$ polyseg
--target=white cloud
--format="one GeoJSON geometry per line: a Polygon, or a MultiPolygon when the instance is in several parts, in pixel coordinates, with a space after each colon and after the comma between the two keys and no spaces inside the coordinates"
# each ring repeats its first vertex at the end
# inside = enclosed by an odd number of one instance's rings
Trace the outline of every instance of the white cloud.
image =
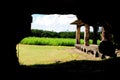
{"type": "MultiPolygon", "coordinates": [[[[40,14],[34,14],[32,15],[33,19],[31,25],[31,29],[37,29],[46,30],[58,32],[65,31],[76,31],[76,25],[72,25],[69,23],[71,23],[76,20],[77,20],[77,19],[76,15],[70,14],[66,15],[52,14],[48,15],[40,14]]],[[[84,26],[82,27],[81,28],[81,32],[84,32],[85,28],[84,26]]],[[[90,26],[90,31],[94,32],[93,31],[93,27],[91,26],[90,26]]]]}
{"type": "Polygon", "coordinates": [[[76,25],[70,25],[70,23],[78,19],[77,18],[76,16],[72,14],[64,15],[55,14],[47,15],[34,14],[32,15],[33,19],[31,25],[31,29],[38,29],[47,30],[59,32],[62,31],[75,31],[76,29],[76,25]]]}

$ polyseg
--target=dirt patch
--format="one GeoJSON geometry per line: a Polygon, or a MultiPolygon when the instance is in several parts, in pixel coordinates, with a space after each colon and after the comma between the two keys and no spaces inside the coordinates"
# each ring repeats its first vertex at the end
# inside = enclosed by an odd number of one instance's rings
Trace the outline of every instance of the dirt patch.
{"type": "Polygon", "coordinates": [[[80,60],[101,60],[101,58],[99,57],[95,57],[95,55],[89,54],[86,53],[76,48],[72,48],[67,50],[70,52],[70,55],[79,54],[77,58],[75,59],[80,60]]]}

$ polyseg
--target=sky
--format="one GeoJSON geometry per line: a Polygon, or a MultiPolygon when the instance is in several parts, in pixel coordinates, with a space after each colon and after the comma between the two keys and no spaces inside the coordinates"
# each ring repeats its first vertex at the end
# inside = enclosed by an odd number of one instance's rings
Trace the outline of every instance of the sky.
{"type": "MultiPolygon", "coordinates": [[[[55,14],[51,14],[47,15],[43,14],[33,14],[31,15],[32,17],[31,29],[37,29],[42,30],[53,31],[57,32],[68,31],[76,31],[76,26],[78,25],[71,25],[70,23],[74,22],[76,19],[77,21],[77,19],[76,15],[70,14],[65,15],[55,14]]],[[[85,27],[81,27],[81,32],[83,32],[85,27]]],[[[93,29],[94,28],[90,27],[90,31],[93,31],[93,29]]]]}

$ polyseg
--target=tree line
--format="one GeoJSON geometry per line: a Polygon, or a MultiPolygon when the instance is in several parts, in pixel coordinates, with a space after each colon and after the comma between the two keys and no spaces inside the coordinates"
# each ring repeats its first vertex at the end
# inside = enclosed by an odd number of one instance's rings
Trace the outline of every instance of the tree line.
{"type": "MultiPolygon", "coordinates": [[[[42,37],[55,38],[75,38],[76,36],[76,31],[72,32],[68,31],[60,32],[48,31],[44,30],[32,29],[31,31],[31,35],[29,36],[36,37],[42,37]]],[[[90,32],[89,36],[90,34],[89,38],[92,39],[94,38],[94,34],[95,33],[91,32],[90,32]]],[[[80,34],[80,38],[83,39],[84,37],[84,32],[81,32],[80,34]]],[[[101,39],[100,35],[101,33],[102,32],[98,32],[97,37],[97,39],[101,39]]]]}

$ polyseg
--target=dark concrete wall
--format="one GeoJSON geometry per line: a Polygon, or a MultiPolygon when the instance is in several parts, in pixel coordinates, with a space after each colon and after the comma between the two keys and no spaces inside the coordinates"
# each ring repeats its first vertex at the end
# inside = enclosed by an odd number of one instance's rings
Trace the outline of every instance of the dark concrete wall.
{"type": "MultiPolygon", "coordinates": [[[[4,9],[5,15],[7,18],[7,24],[4,24],[4,26],[8,26],[4,28],[8,30],[8,33],[3,36],[7,36],[6,41],[10,40],[8,41],[10,42],[5,42],[8,44],[3,44],[8,47],[5,47],[4,56],[3,54],[4,60],[6,65],[3,66],[7,66],[7,70],[11,70],[12,71],[17,65],[18,67],[18,62],[16,54],[16,44],[20,42],[24,37],[29,36],[30,32],[30,28],[32,17],[31,19],[31,14],[35,13],[46,14],[76,14],[78,18],[83,20],[86,23],[90,25],[99,24],[97,25],[102,25],[106,24],[106,22],[110,24],[112,26],[114,35],[116,35],[116,39],[120,39],[119,38],[119,36],[117,36],[120,32],[118,29],[119,25],[118,26],[119,22],[117,24],[117,20],[119,20],[117,11],[118,11],[117,6],[111,6],[115,3],[112,2],[112,4],[103,2],[95,1],[97,2],[86,1],[80,0],[82,1],[76,0],[29,0],[25,2],[23,1],[18,1],[16,0],[16,3],[14,0],[13,4],[8,5],[4,6],[4,9]],[[118,19],[116,19],[117,17],[118,19]],[[10,38],[8,38],[9,36],[10,38]],[[8,49],[10,50],[7,50],[8,49]]],[[[116,40],[118,41],[120,40],[116,40]]],[[[11,4],[11,1],[10,2],[11,4]]],[[[5,21],[6,23],[6,20],[5,21]]]]}

